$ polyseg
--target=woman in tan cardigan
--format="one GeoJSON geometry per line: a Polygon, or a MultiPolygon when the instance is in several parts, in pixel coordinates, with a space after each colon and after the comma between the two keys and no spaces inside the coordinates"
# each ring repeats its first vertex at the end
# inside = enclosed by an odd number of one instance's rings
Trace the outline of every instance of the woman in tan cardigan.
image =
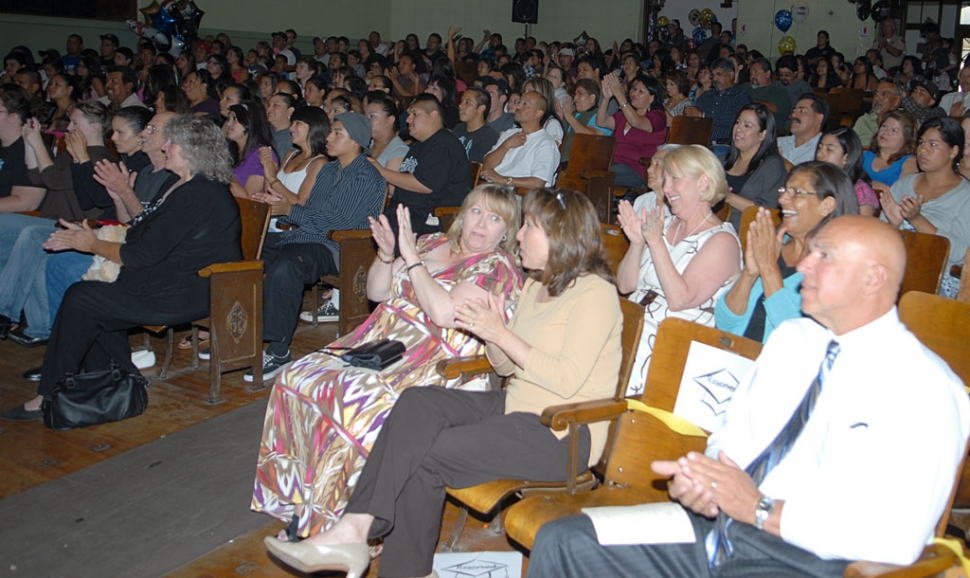
{"type": "MultiPolygon", "coordinates": [[[[611,396],[615,390],[620,364],[621,313],[612,274],[604,258],[599,225],[594,208],[585,196],[572,191],[535,189],[523,201],[524,224],[517,234],[523,267],[530,273],[513,318],[506,328],[500,314],[504,304],[498,299],[470,302],[456,308],[456,323],[486,341],[488,357],[500,375],[513,375],[505,391],[466,392],[436,388],[412,388],[402,394],[378,437],[342,519],[328,531],[298,543],[283,542],[271,537],[265,540],[270,550],[283,561],[307,573],[331,568],[347,570],[349,577],[361,577],[369,562],[366,540],[383,536],[382,570],[393,576],[429,576],[439,532],[446,487],[462,488],[501,478],[564,481],[568,439],[542,425],[538,416],[548,406],[611,396]]],[[[600,456],[606,441],[606,428],[594,426],[580,430],[579,455],[592,465],[600,456]]],[[[403,232],[399,238],[400,252],[410,268],[422,266],[409,247],[412,243],[403,232]]]]}

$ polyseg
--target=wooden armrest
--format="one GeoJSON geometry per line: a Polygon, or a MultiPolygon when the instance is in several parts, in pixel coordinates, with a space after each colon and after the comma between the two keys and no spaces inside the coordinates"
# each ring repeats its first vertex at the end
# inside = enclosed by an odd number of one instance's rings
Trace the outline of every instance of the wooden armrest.
{"type": "Polygon", "coordinates": [[[27,216],[38,217],[40,217],[40,212],[41,211],[38,210],[34,211],[23,211],[19,212],[19,214],[27,216]]]}
{"type": "Polygon", "coordinates": [[[962,265],[952,265],[950,271],[950,275],[955,278],[962,278],[962,265]]]}
{"type": "Polygon", "coordinates": [[[199,271],[199,276],[207,278],[214,274],[259,270],[263,270],[264,265],[263,261],[256,260],[254,261],[242,261],[213,264],[199,271]]]}
{"type": "Polygon", "coordinates": [[[941,572],[956,566],[958,562],[954,553],[945,546],[937,544],[926,547],[918,560],[909,566],[900,566],[871,562],[855,562],[849,565],[844,574],[845,578],[918,578],[935,576],[941,572]]]}
{"type": "Polygon", "coordinates": [[[546,408],[541,415],[541,423],[557,431],[565,430],[572,423],[583,425],[590,423],[615,419],[628,411],[626,400],[603,399],[597,400],[552,406],[546,408]]]}
{"type": "Polygon", "coordinates": [[[369,229],[363,229],[361,230],[340,230],[330,231],[328,237],[337,242],[347,239],[369,239],[373,236],[369,229]]]}
{"type": "Polygon", "coordinates": [[[437,372],[447,379],[455,379],[464,375],[471,375],[492,372],[493,368],[485,356],[472,356],[440,361],[436,366],[437,372]]]}
{"type": "Polygon", "coordinates": [[[587,171],[583,171],[581,174],[581,178],[589,180],[595,178],[607,178],[611,175],[611,171],[598,171],[591,170],[587,171]]]}

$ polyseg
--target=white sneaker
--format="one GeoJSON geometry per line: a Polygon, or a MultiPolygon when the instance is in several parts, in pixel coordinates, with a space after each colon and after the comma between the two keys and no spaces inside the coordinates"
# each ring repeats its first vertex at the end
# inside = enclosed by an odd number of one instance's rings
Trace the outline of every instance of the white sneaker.
{"type": "Polygon", "coordinates": [[[139,370],[153,367],[156,363],[156,358],[154,352],[151,350],[139,350],[132,352],[131,356],[132,362],[139,370]]]}
{"type": "MultiPolygon", "coordinates": [[[[330,300],[321,305],[317,312],[317,318],[319,322],[333,322],[339,320],[339,310],[330,300]]],[[[300,315],[301,320],[312,323],[314,320],[314,311],[303,311],[300,315]]]]}

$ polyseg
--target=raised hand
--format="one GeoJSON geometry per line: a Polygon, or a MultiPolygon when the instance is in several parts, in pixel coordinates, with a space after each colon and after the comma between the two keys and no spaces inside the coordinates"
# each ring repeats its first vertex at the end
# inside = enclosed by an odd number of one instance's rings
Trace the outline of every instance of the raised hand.
{"type": "Polygon", "coordinates": [[[506,328],[505,323],[505,295],[494,295],[489,292],[487,302],[481,299],[467,300],[455,307],[455,319],[459,327],[473,333],[484,341],[494,343],[498,340],[506,328]]]}
{"type": "Polygon", "coordinates": [[[88,144],[85,135],[80,131],[76,129],[67,134],[65,137],[66,149],[74,161],[83,163],[90,160],[87,149],[88,144]]]}
{"type": "Polygon", "coordinates": [[[776,231],[773,221],[768,210],[759,208],[755,221],[751,225],[748,231],[748,239],[745,256],[745,268],[753,266],[751,274],[756,276],[776,264],[780,255],[786,229],[783,225],[776,231]]]}
{"type": "Polygon", "coordinates": [[[393,231],[386,216],[382,214],[376,219],[368,216],[368,219],[372,233],[372,236],[376,243],[380,252],[389,259],[393,259],[396,242],[394,236],[393,231]]]}
{"type": "Polygon", "coordinates": [[[915,218],[920,215],[921,205],[924,197],[920,196],[915,197],[910,195],[905,195],[900,203],[900,207],[903,218],[911,222],[915,218]]]}
{"type": "Polygon", "coordinates": [[[506,148],[517,148],[525,145],[527,141],[527,136],[524,132],[520,132],[513,135],[505,141],[506,148]]]}
{"type": "Polygon", "coordinates": [[[886,190],[882,190],[880,194],[880,205],[881,203],[883,213],[891,225],[898,228],[902,223],[904,219],[900,204],[896,202],[890,191],[886,190]]]}
{"type": "Polygon", "coordinates": [[[281,195],[271,190],[255,192],[250,195],[250,199],[269,205],[271,214],[277,216],[288,215],[292,206],[292,200],[289,195],[281,195]]]}
{"type": "Polygon", "coordinates": [[[25,122],[22,128],[22,134],[26,143],[36,150],[39,148],[44,148],[44,146],[40,130],[41,126],[39,121],[35,118],[31,118],[25,122]]]}
{"type": "Polygon", "coordinates": [[[278,165],[277,164],[273,157],[273,152],[271,148],[267,146],[264,146],[259,148],[259,159],[264,171],[264,175],[275,177],[279,171],[278,165]]]}
{"type": "Polygon", "coordinates": [[[641,233],[647,245],[656,247],[664,243],[663,236],[664,212],[663,206],[659,206],[649,211],[644,211],[644,218],[641,227],[641,233]]]}
{"type": "Polygon", "coordinates": [[[401,256],[407,265],[411,265],[421,261],[416,245],[416,236],[412,230],[409,210],[404,204],[399,204],[397,208],[397,214],[399,231],[398,236],[398,248],[401,256]]]}
{"type": "Polygon", "coordinates": [[[619,203],[618,220],[624,233],[629,238],[631,245],[640,246],[646,243],[642,233],[642,229],[646,216],[646,212],[642,210],[641,215],[637,215],[631,203],[626,200],[621,200],[619,203]]]}
{"type": "Polygon", "coordinates": [[[110,192],[119,193],[124,190],[133,188],[135,173],[130,174],[123,163],[113,163],[106,159],[100,161],[94,165],[94,180],[103,186],[110,192]]]}

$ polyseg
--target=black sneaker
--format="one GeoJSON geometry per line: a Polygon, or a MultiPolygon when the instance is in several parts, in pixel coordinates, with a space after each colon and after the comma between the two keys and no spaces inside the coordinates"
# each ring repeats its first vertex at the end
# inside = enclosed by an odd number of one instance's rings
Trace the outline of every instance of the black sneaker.
{"type": "MultiPolygon", "coordinates": [[[[339,309],[329,300],[320,306],[317,312],[317,320],[320,322],[332,322],[339,321],[339,309]]],[[[307,322],[313,322],[314,318],[314,311],[303,311],[300,315],[300,319],[307,322]]]]}
{"type": "MultiPolygon", "coordinates": [[[[278,357],[268,352],[264,352],[263,357],[262,375],[264,382],[275,377],[278,374],[292,361],[292,355],[288,352],[284,357],[278,357]]],[[[244,382],[253,382],[254,377],[252,370],[248,370],[244,376],[244,382]]]]}

